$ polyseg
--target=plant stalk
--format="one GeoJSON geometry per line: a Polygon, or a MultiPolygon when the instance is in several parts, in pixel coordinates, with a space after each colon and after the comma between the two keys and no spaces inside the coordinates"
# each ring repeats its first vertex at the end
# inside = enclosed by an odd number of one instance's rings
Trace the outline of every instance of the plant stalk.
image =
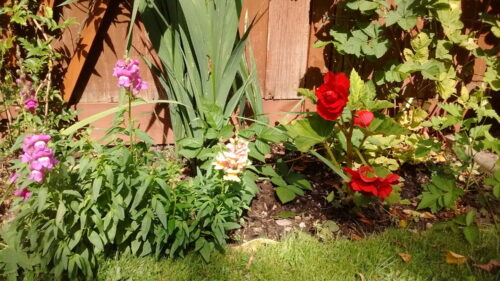
{"type": "Polygon", "coordinates": [[[323,144],[332,163],[336,166],[341,169],[341,167],[337,161],[335,157],[331,148],[327,142],[324,142],[323,144]]]}

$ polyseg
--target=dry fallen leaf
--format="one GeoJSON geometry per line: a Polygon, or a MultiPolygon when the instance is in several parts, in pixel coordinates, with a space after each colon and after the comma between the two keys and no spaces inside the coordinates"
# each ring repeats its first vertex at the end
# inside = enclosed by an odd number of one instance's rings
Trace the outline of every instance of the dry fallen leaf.
{"type": "Polygon", "coordinates": [[[419,212],[414,210],[408,209],[403,210],[403,211],[405,214],[413,216],[417,216],[421,218],[430,219],[436,219],[436,216],[432,214],[429,212],[419,212]]]}
{"type": "Polygon", "coordinates": [[[473,264],[473,266],[479,268],[488,272],[490,272],[493,268],[498,267],[500,267],[500,262],[499,262],[495,260],[491,260],[486,264],[473,264]]]}
{"type": "Polygon", "coordinates": [[[405,244],[401,242],[396,240],[392,240],[392,242],[406,249],[408,249],[408,248],[405,244]]]}
{"type": "Polygon", "coordinates": [[[374,222],[364,217],[360,218],[360,221],[366,224],[373,225],[374,225],[374,222]]]}
{"type": "Polygon", "coordinates": [[[351,239],[357,240],[361,240],[364,239],[360,236],[354,233],[353,233],[350,235],[351,239]]]}
{"type": "Polygon", "coordinates": [[[467,257],[460,255],[449,250],[446,250],[446,263],[451,264],[462,264],[466,262],[467,258],[467,257]]]}
{"type": "Polygon", "coordinates": [[[250,269],[251,266],[253,262],[254,257],[255,256],[251,255],[246,265],[246,268],[247,270],[250,269]]]}
{"type": "Polygon", "coordinates": [[[398,254],[402,259],[405,263],[407,263],[411,261],[412,257],[412,255],[405,253],[398,253],[398,254]]]}
{"type": "Polygon", "coordinates": [[[262,238],[258,238],[246,242],[238,246],[233,247],[235,250],[239,250],[248,253],[252,253],[256,251],[258,249],[264,246],[265,246],[278,243],[279,242],[270,239],[262,238]]]}
{"type": "Polygon", "coordinates": [[[408,225],[408,221],[404,220],[399,220],[398,225],[399,228],[406,228],[408,225]]]}
{"type": "Polygon", "coordinates": [[[361,273],[356,273],[359,275],[360,279],[360,281],[366,281],[366,280],[365,276],[361,273]]]}
{"type": "Polygon", "coordinates": [[[292,169],[297,171],[301,171],[305,170],[306,166],[302,165],[298,165],[296,164],[292,166],[292,169]]]}
{"type": "Polygon", "coordinates": [[[438,163],[442,163],[447,161],[445,156],[441,153],[442,154],[438,154],[433,157],[433,160],[438,163]]]}

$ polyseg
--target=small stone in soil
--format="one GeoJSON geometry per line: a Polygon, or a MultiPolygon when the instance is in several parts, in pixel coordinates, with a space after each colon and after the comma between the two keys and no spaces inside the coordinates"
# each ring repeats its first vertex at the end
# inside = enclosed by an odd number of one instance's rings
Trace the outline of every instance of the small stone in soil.
{"type": "Polygon", "coordinates": [[[292,222],[289,220],[285,219],[282,219],[274,221],[277,222],[275,223],[281,226],[288,226],[292,225],[292,222]]]}

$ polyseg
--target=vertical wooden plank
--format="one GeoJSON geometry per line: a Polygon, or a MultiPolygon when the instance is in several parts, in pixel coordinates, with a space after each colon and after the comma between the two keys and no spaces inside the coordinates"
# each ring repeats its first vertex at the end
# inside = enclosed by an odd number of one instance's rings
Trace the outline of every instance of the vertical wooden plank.
{"type": "Polygon", "coordinates": [[[254,56],[258,73],[259,80],[262,91],[264,88],[266,78],[267,48],[269,11],[269,0],[246,0],[243,4],[242,13],[240,20],[240,33],[244,31],[246,26],[248,26],[254,19],[254,25],[249,37],[250,46],[254,56]]]}
{"type": "Polygon", "coordinates": [[[93,8],[89,13],[89,18],[84,24],[79,42],[77,44],[76,50],[67,68],[64,76],[61,90],[63,97],[66,102],[69,102],[78,80],[95,38],[99,30],[100,25],[108,9],[108,0],[98,0],[93,4],[93,8]]]}
{"type": "Polygon", "coordinates": [[[265,92],[265,97],[271,99],[295,99],[297,96],[295,89],[301,86],[303,83],[306,70],[309,45],[309,22],[310,0],[271,0],[269,5],[268,46],[265,92]]]}
{"type": "Polygon", "coordinates": [[[332,23],[330,20],[331,15],[333,12],[333,1],[315,0],[311,0],[310,25],[309,50],[308,55],[307,69],[305,79],[305,88],[311,88],[316,87],[322,84],[323,80],[323,73],[326,73],[331,62],[333,53],[333,47],[330,45],[319,48],[315,48],[313,45],[319,40],[324,41],[332,40],[329,32],[332,27],[332,23]]]}
{"type": "MultiPolygon", "coordinates": [[[[130,3],[124,2],[120,3],[115,6],[108,12],[106,25],[101,27],[91,54],[92,57],[84,68],[84,75],[80,76],[79,86],[75,89],[74,96],[79,98],[79,103],[109,103],[118,102],[120,88],[118,88],[116,78],[112,76],[113,72],[113,68],[117,60],[123,58],[126,48],[125,40],[126,41],[130,20],[131,0],[130,3]]],[[[144,26],[139,17],[135,24],[132,39],[132,47],[130,53],[131,59],[136,59],[140,61],[141,75],[148,85],[148,89],[142,91],[137,95],[148,100],[160,98],[163,89],[156,76],[147,66],[141,58],[142,55],[161,69],[159,59],[150,41],[144,26]]]]}

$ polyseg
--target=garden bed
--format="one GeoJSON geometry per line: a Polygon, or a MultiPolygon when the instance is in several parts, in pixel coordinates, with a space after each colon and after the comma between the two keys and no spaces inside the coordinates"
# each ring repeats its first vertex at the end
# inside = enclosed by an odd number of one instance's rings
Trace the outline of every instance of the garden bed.
{"type": "Polygon", "coordinates": [[[407,200],[409,204],[398,203],[388,207],[378,203],[373,203],[365,208],[353,210],[353,206],[333,206],[327,199],[328,195],[333,191],[341,187],[343,181],[320,162],[310,158],[300,159],[295,167],[313,184],[313,190],[287,204],[281,204],[273,186],[269,181],[262,181],[258,183],[260,191],[253,201],[250,209],[246,214],[242,229],[235,231],[231,237],[238,242],[248,241],[259,237],[263,237],[278,240],[294,229],[299,229],[310,234],[316,234],[323,229],[325,224],[330,225],[334,222],[334,232],[341,236],[356,240],[373,233],[380,233],[391,227],[398,227],[425,230],[440,222],[447,221],[470,210],[480,211],[480,221],[487,223],[493,223],[492,216],[500,210],[498,202],[488,210],[479,204],[476,193],[472,193],[457,202],[456,210],[448,209],[433,214],[423,211],[416,211],[416,207],[420,201],[419,197],[422,192],[422,185],[430,181],[429,170],[423,165],[403,165],[398,172],[404,179],[400,192],[401,200],[407,200]]]}

